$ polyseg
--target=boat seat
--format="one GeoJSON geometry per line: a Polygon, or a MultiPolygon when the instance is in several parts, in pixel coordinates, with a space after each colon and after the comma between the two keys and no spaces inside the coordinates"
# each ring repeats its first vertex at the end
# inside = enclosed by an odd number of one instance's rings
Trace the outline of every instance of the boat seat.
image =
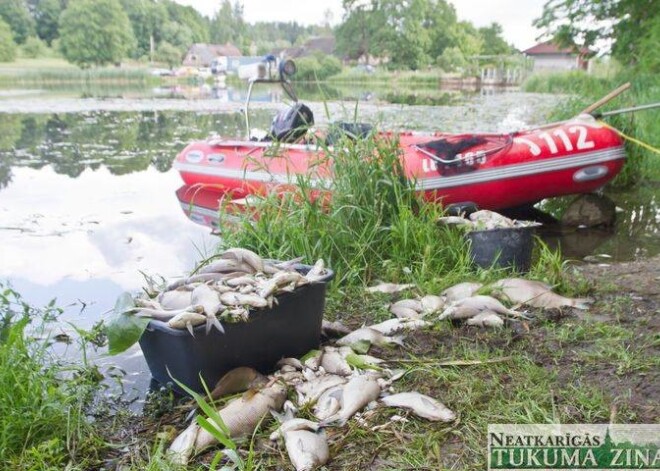
{"type": "Polygon", "coordinates": [[[330,125],[329,131],[326,140],[327,145],[333,145],[340,141],[342,138],[347,137],[352,140],[359,138],[363,138],[369,135],[373,129],[372,125],[367,123],[345,122],[335,122],[330,125]]]}
{"type": "Polygon", "coordinates": [[[311,109],[306,105],[302,103],[296,103],[287,109],[280,111],[273,119],[270,130],[264,141],[276,141],[284,143],[294,143],[303,136],[314,123],[314,118],[311,109]]]}

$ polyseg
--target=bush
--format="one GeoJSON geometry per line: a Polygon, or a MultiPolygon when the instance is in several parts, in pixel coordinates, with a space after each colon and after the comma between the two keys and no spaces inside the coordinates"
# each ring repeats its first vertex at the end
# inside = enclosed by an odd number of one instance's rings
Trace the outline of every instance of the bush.
{"type": "Polygon", "coordinates": [[[336,57],[328,55],[316,55],[301,58],[296,60],[297,72],[294,78],[297,81],[308,81],[324,80],[331,76],[338,74],[342,70],[341,62],[336,57]]]}
{"type": "Polygon", "coordinates": [[[14,60],[16,56],[16,45],[13,39],[13,35],[11,30],[8,24],[1,19],[0,20],[0,62],[10,62],[14,60]]]}
{"type": "Polygon", "coordinates": [[[36,58],[44,56],[47,49],[47,45],[43,41],[36,37],[29,37],[21,48],[24,57],[31,58],[36,58]]]}
{"type": "Polygon", "coordinates": [[[444,50],[441,56],[436,59],[437,65],[441,68],[446,72],[451,72],[464,69],[463,68],[468,64],[463,54],[459,48],[455,47],[449,47],[444,50]]]}
{"type": "Polygon", "coordinates": [[[182,57],[183,55],[180,49],[173,45],[165,41],[163,41],[158,47],[155,53],[155,61],[166,63],[170,68],[172,68],[181,64],[182,57]]]}

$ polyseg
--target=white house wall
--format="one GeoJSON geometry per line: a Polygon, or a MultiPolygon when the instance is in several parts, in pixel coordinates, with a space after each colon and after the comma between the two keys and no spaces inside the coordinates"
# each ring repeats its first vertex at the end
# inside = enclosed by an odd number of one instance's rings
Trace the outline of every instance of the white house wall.
{"type": "Polygon", "coordinates": [[[533,56],[534,62],[534,71],[547,70],[574,70],[578,68],[578,61],[576,57],[568,56],[564,54],[545,54],[543,55],[533,56]]]}

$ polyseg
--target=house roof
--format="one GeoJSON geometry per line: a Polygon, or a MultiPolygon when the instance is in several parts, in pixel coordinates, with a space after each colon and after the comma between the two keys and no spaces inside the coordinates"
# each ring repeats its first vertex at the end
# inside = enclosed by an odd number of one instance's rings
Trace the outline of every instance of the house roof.
{"type": "MultiPolygon", "coordinates": [[[[551,40],[549,40],[538,44],[532,47],[522,51],[524,54],[531,55],[556,54],[577,54],[576,49],[569,47],[560,48],[551,40]]],[[[580,54],[585,54],[589,52],[588,48],[580,48],[579,51],[580,54]]]]}
{"type": "Polygon", "coordinates": [[[242,55],[239,49],[235,46],[233,44],[227,43],[223,45],[219,44],[212,44],[196,43],[191,46],[187,54],[194,54],[202,61],[209,64],[214,58],[221,56],[240,56],[242,55]]]}

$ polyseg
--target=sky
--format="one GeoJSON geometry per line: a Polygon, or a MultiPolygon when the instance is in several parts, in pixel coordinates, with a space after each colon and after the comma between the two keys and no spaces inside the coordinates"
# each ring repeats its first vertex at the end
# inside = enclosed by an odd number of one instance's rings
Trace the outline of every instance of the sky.
{"type": "MultiPolygon", "coordinates": [[[[449,0],[455,7],[460,20],[469,20],[478,27],[488,25],[492,22],[499,22],[503,27],[505,39],[519,49],[526,49],[536,44],[536,38],[541,32],[532,27],[532,21],[541,15],[543,5],[547,0],[449,0]]],[[[332,11],[335,24],[341,20],[342,13],[341,0],[243,0],[245,20],[251,23],[259,21],[296,21],[303,24],[320,24],[323,19],[324,13],[328,8],[332,11]]],[[[192,6],[207,16],[213,16],[221,0],[175,0],[179,3],[192,6]]]]}

